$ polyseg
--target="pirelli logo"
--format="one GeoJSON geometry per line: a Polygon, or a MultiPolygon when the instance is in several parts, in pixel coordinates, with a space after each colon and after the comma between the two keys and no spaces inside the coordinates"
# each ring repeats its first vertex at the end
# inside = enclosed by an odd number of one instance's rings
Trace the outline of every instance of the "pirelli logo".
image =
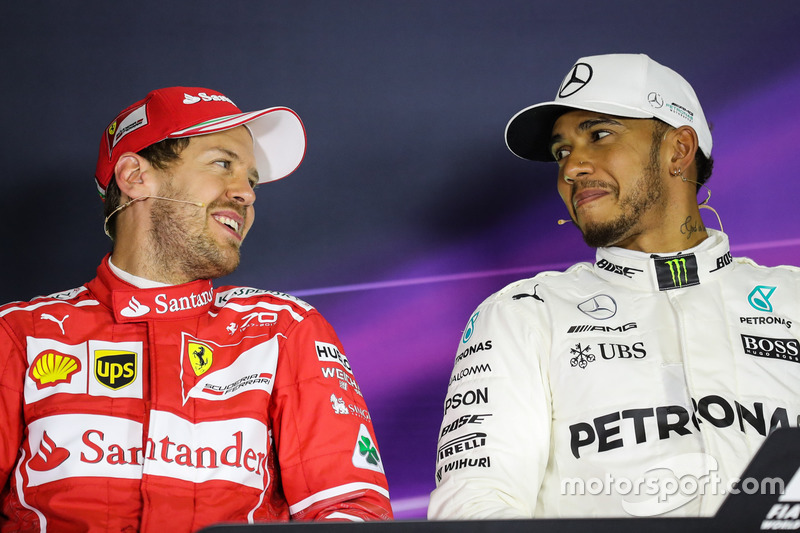
{"type": "Polygon", "coordinates": [[[676,289],[696,285],[700,283],[698,273],[698,269],[696,257],[692,254],[688,254],[669,257],[655,257],[654,261],[659,290],[665,290],[676,289]]]}

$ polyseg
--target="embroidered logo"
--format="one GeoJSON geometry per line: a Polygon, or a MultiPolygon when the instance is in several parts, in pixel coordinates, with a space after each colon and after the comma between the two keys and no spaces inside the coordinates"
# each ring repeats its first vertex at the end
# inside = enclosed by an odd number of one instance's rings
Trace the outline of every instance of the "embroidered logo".
{"type": "Polygon", "coordinates": [[[698,269],[696,257],[692,254],[684,255],[661,258],[659,257],[654,258],[654,262],[659,290],[667,290],[696,285],[700,283],[698,273],[698,269]]]}
{"type": "Polygon", "coordinates": [[[140,317],[150,312],[150,308],[147,306],[138,302],[136,298],[132,296],[127,306],[120,311],[120,314],[125,317],[130,318],[140,317]]]}
{"type": "Polygon", "coordinates": [[[462,343],[466,344],[469,340],[474,332],[475,322],[480,312],[476,311],[470,318],[466,327],[463,333],[462,339],[462,343]]]}
{"type": "Polygon", "coordinates": [[[748,301],[754,309],[765,312],[773,312],[773,306],[769,300],[776,289],[775,287],[759,285],[754,288],[748,297],[748,301]]]}
{"type": "Polygon", "coordinates": [[[379,472],[383,473],[384,471],[381,458],[370,433],[365,425],[361,423],[352,458],[352,462],[355,467],[379,472]]]}
{"type": "Polygon", "coordinates": [[[589,346],[582,348],[580,342],[569,352],[575,356],[570,359],[570,365],[573,367],[578,367],[582,369],[585,369],[589,363],[595,361],[595,356],[590,351],[591,347],[589,346]]]}
{"type": "Polygon", "coordinates": [[[591,298],[579,304],[578,305],[578,309],[588,316],[600,320],[605,320],[615,316],[617,309],[617,304],[613,298],[605,294],[601,294],[591,298]]]}
{"type": "Polygon", "coordinates": [[[62,334],[66,334],[63,326],[64,321],[70,316],[66,314],[60,321],[52,315],[46,313],[42,313],[39,318],[43,320],[47,320],[57,323],[62,333],[62,334]]]}
{"type": "Polygon", "coordinates": [[[52,387],[62,383],[69,383],[73,375],[81,369],[81,364],[79,359],[71,355],[64,354],[53,350],[48,350],[39,354],[33,362],[29,370],[29,375],[36,384],[39,390],[48,387],[52,387]]]}
{"type": "Polygon", "coordinates": [[[137,367],[136,360],[137,354],[133,352],[114,350],[107,350],[96,350],[94,353],[94,374],[95,378],[99,383],[112,390],[118,390],[127,386],[134,382],[137,376],[137,367]]]}
{"type": "Polygon", "coordinates": [[[349,414],[348,409],[342,398],[338,398],[332,393],[330,398],[333,409],[336,414],[349,414]]]}
{"type": "Polygon", "coordinates": [[[194,372],[198,376],[200,376],[209,370],[213,361],[213,349],[207,345],[199,342],[189,342],[187,347],[189,356],[190,363],[194,372]]]}
{"type": "Polygon", "coordinates": [[[70,455],[69,450],[57,446],[55,442],[49,437],[46,431],[43,434],[38,453],[32,457],[28,464],[29,468],[36,471],[42,472],[54,469],[64,462],[70,455]]]}

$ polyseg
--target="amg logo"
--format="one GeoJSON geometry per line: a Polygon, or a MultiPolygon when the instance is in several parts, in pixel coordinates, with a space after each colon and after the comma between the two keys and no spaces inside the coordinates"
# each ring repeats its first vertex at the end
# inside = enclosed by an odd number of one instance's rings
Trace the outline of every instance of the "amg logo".
{"type": "Polygon", "coordinates": [[[741,334],[741,339],[746,354],[761,357],[785,360],[793,362],[800,363],[800,341],[792,338],[786,339],[780,339],[761,337],[741,334]]]}
{"type": "Polygon", "coordinates": [[[597,325],[578,325],[570,326],[567,333],[578,333],[590,331],[611,332],[623,332],[637,328],[637,324],[634,321],[617,327],[597,325]]]}

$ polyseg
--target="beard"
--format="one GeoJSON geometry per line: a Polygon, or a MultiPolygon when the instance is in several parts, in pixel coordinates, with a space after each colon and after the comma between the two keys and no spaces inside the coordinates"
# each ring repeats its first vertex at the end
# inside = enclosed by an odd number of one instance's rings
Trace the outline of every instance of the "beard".
{"type": "MultiPolygon", "coordinates": [[[[205,209],[173,202],[156,200],[151,211],[152,228],[150,232],[151,252],[154,265],[170,275],[174,279],[193,280],[218,278],[231,273],[238,267],[240,260],[239,244],[232,241],[221,245],[210,235],[207,217],[200,219],[196,210],[203,209],[203,214],[208,213],[205,209]]],[[[189,201],[181,196],[171,183],[167,181],[160,190],[158,196],[189,201]]],[[[218,201],[205,208],[209,210],[219,207],[218,201]]],[[[239,212],[240,207],[226,206],[239,212]]]]}
{"type": "Polygon", "coordinates": [[[648,165],[644,168],[643,173],[631,186],[631,192],[625,197],[620,199],[619,205],[622,213],[614,219],[606,222],[588,223],[582,228],[583,238],[587,245],[595,248],[612,246],[631,235],[636,226],[645,212],[660,201],[663,195],[664,187],[661,177],[661,169],[659,159],[660,141],[654,136],[648,165]]]}

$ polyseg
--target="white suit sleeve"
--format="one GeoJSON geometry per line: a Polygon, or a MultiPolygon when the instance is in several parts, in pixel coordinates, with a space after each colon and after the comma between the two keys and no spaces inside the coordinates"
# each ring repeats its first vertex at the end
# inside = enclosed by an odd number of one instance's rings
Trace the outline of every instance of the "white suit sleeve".
{"type": "Polygon", "coordinates": [[[536,304],[531,298],[515,299],[508,288],[486,300],[470,318],[460,342],[446,398],[436,453],[436,488],[431,495],[428,513],[429,519],[478,519],[531,518],[534,514],[538,493],[548,462],[550,447],[551,420],[550,393],[546,380],[548,336],[542,334],[536,304]]]}

